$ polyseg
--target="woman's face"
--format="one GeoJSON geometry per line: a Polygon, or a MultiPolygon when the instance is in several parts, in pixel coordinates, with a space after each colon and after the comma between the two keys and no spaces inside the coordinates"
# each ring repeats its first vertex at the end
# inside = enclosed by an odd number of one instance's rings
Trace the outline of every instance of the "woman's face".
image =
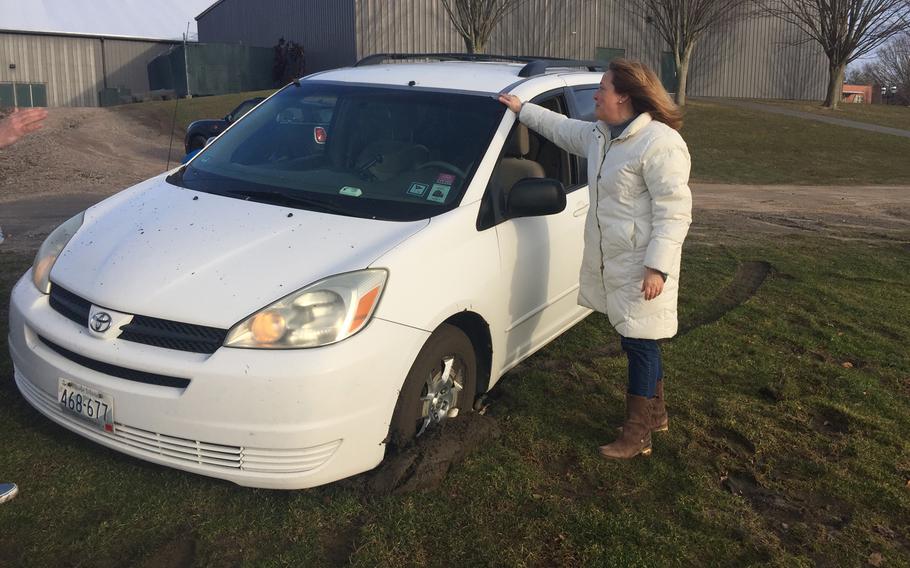
{"type": "Polygon", "coordinates": [[[631,106],[628,96],[617,93],[614,89],[612,79],[612,71],[607,71],[603,76],[601,81],[599,90],[594,94],[595,106],[595,117],[609,124],[620,124],[627,119],[627,115],[631,106]]]}

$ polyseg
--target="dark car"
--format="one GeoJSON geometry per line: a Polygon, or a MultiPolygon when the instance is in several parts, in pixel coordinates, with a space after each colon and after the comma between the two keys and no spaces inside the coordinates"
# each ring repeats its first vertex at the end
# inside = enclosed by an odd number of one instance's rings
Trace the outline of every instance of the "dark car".
{"type": "Polygon", "coordinates": [[[185,150],[187,154],[204,147],[206,143],[209,139],[218,135],[232,123],[243,116],[262,101],[265,97],[255,97],[244,101],[222,119],[206,119],[194,121],[188,126],[185,137],[185,150]]]}

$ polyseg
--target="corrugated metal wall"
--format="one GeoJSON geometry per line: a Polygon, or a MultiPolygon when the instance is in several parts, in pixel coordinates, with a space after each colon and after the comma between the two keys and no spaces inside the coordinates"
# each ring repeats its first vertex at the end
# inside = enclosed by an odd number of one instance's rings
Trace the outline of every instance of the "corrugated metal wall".
{"type": "Polygon", "coordinates": [[[149,84],[147,66],[150,61],[159,55],[168,51],[173,44],[169,43],[130,41],[110,39],[103,39],[104,53],[104,65],[107,76],[107,87],[112,88],[127,88],[134,93],[144,93],[149,91],[149,84]]]}
{"type": "MultiPolygon", "coordinates": [[[[786,43],[799,35],[798,30],[775,19],[762,17],[746,19],[713,32],[696,49],[690,69],[688,94],[698,96],[776,98],[823,98],[826,80],[826,58],[813,42],[796,47],[786,43]]],[[[630,2],[619,0],[529,0],[505,18],[493,33],[487,52],[503,54],[527,54],[584,59],[593,59],[597,47],[625,49],[626,57],[639,59],[659,72],[661,52],[669,51],[656,32],[629,8],[630,2]]],[[[384,52],[464,51],[464,41],[456,34],[439,0],[356,0],[357,58],[384,52]]]]}
{"type": "Polygon", "coordinates": [[[305,48],[307,73],[349,65],[355,60],[354,0],[258,0],[254,2],[246,0],[225,0],[212,8],[197,21],[200,42],[242,43],[260,47],[273,47],[281,37],[301,43],[305,48]]]}
{"type": "Polygon", "coordinates": [[[108,88],[125,87],[133,93],[144,93],[149,91],[147,63],[159,54],[167,51],[174,42],[163,42],[60,35],[0,32],[0,82],[31,83],[47,84],[47,102],[49,107],[70,106],[99,106],[99,92],[104,86],[105,70],[108,88]],[[15,64],[16,69],[9,69],[10,64],[15,64]]]}
{"type": "MultiPolygon", "coordinates": [[[[307,51],[308,72],[347,65],[369,54],[387,52],[422,52],[465,51],[464,43],[451,24],[439,0],[264,0],[224,0],[198,20],[200,41],[242,42],[271,47],[280,36],[304,43],[307,51]]],[[[745,19],[713,32],[697,46],[690,69],[688,93],[697,96],[776,98],[823,98],[826,81],[826,59],[814,42],[796,46],[787,43],[801,32],[777,19],[762,17],[745,19]]],[[[659,72],[661,55],[669,49],[641,15],[631,12],[629,0],[527,0],[494,30],[487,52],[505,54],[527,54],[585,59],[593,59],[597,48],[624,48],[626,56],[641,60],[659,72]]]]}
{"type": "Polygon", "coordinates": [[[48,106],[98,106],[98,93],[102,83],[100,44],[96,39],[0,33],[0,82],[33,83],[47,83],[48,106]],[[15,64],[16,69],[9,69],[10,64],[15,64]]]}
{"type": "Polygon", "coordinates": [[[796,46],[792,43],[805,38],[798,29],[773,18],[749,16],[745,12],[738,21],[715,30],[697,46],[689,76],[689,94],[705,96],[755,98],[824,99],[827,80],[827,60],[817,43],[811,42],[796,46]]]}

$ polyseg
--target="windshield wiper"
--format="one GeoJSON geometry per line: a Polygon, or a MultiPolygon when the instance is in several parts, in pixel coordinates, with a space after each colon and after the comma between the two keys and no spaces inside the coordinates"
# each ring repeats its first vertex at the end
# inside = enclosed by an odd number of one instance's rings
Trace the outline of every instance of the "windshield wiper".
{"type": "Polygon", "coordinates": [[[218,192],[229,196],[242,198],[246,200],[270,204],[284,204],[293,206],[297,206],[322,212],[333,213],[348,215],[349,211],[330,202],[323,200],[300,196],[285,192],[274,190],[231,189],[218,192]]]}

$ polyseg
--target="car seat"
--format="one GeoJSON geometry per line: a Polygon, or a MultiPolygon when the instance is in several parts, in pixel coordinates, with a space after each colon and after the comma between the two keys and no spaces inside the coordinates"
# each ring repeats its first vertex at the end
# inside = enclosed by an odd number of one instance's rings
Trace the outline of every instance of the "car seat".
{"type": "Polygon", "coordinates": [[[505,145],[503,157],[493,173],[492,180],[493,188],[500,194],[522,179],[529,178],[545,178],[544,168],[538,162],[527,159],[526,157],[530,149],[530,137],[528,129],[524,124],[518,124],[510,135],[505,145]]]}

